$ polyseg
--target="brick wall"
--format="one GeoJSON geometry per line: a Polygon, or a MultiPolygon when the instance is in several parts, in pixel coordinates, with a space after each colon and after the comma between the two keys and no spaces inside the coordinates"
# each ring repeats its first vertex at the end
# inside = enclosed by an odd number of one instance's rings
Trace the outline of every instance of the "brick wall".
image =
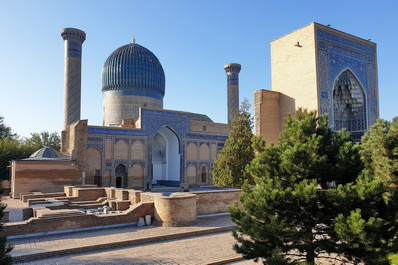
{"type": "Polygon", "coordinates": [[[198,192],[194,192],[196,195],[196,203],[197,215],[213,214],[227,212],[228,206],[232,205],[235,201],[239,202],[239,199],[241,194],[241,190],[225,190],[221,191],[214,191],[198,192]]]}
{"type": "Polygon", "coordinates": [[[24,222],[18,223],[10,223],[4,224],[2,234],[7,236],[40,233],[63,230],[72,229],[100,226],[137,222],[139,217],[144,217],[145,215],[149,215],[153,216],[154,212],[154,203],[141,203],[132,209],[120,214],[98,215],[89,214],[78,216],[70,216],[54,218],[32,218],[24,222]]]}
{"type": "Polygon", "coordinates": [[[81,183],[81,172],[76,164],[71,161],[38,161],[20,160],[18,161],[13,161],[12,185],[11,194],[13,198],[19,198],[21,193],[38,192],[62,192],[64,188],[64,185],[71,185],[81,183]]]}

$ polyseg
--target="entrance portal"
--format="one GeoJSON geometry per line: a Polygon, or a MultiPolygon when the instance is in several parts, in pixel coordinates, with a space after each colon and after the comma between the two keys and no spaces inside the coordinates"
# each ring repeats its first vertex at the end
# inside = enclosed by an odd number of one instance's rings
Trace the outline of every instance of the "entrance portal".
{"type": "Polygon", "coordinates": [[[334,122],[334,130],[340,130],[344,128],[349,132],[356,131],[362,131],[367,130],[366,111],[366,98],[362,87],[359,82],[351,72],[347,69],[339,75],[335,82],[333,90],[333,100],[334,122]]]}
{"type": "Polygon", "coordinates": [[[157,185],[180,186],[180,160],[179,145],[179,141],[175,133],[168,128],[163,126],[153,137],[152,146],[152,168],[153,184],[155,181],[157,185]]]}

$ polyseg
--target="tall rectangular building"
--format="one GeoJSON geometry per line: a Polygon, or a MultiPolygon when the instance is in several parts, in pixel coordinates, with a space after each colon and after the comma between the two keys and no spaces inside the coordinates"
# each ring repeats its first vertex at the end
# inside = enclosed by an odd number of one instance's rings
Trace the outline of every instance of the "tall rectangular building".
{"type": "Polygon", "coordinates": [[[292,99],[288,105],[279,102],[281,119],[292,110],[291,103],[295,105],[294,110],[300,107],[312,110],[316,110],[321,114],[328,114],[331,128],[336,131],[345,128],[355,140],[359,140],[365,131],[369,130],[370,126],[374,124],[379,115],[377,69],[376,44],[372,42],[317,23],[312,23],[271,42],[272,91],[281,93],[286,97],[292,99]]]}

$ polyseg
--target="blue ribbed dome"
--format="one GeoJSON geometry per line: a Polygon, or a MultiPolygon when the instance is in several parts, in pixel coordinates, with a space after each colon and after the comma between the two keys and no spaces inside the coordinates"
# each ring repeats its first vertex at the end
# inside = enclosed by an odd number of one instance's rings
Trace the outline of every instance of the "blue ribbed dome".
{"type": "Polygon", "coordinates": [[[102,70],[102,92],[119,90],[121,95],[132,95],[152,97],[162,100],[165,93],[165,77],[163,69],[158,59],[151,51],[140,45],[135,43],[131,43],[123,46],[114,51],[106,60],[102,70]]]}

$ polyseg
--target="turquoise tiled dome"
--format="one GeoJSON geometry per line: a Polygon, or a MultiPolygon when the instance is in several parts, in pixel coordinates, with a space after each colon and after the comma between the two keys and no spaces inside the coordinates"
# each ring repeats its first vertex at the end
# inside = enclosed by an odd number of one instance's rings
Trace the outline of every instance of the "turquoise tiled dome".
{"type": "Polygon", "coordinates": [[[144,47],[136,43],[133,43],[123,46],[114,51],[106,60],[102,70],[102,92],[109,91],[118,91],[122,95],[129,95],[146,96],[163,100],[165,92],[165,75],[161,64],[156,56],[150,51],[144,47]]]}

